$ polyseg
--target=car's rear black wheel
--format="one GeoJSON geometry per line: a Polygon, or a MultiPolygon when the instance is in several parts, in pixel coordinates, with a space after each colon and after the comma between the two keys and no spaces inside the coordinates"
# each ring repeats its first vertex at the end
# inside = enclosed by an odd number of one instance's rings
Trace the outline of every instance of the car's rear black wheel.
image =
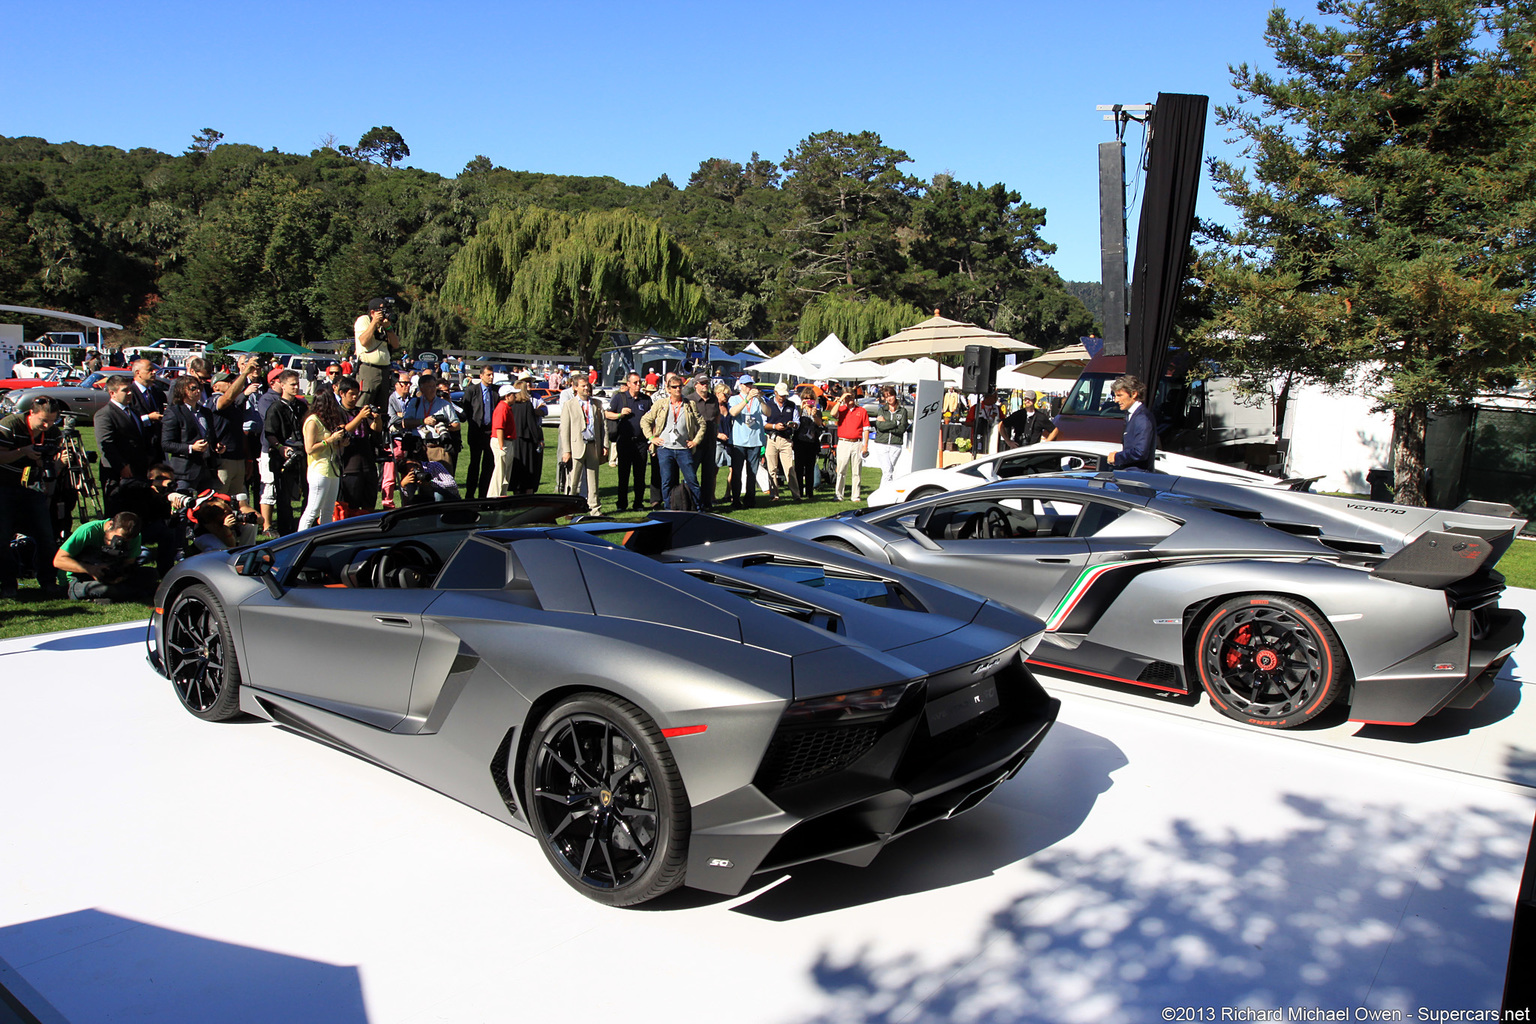
{"type": "Polygon", "coordinates": [[[922,500],[939,494],[944,493],[944,488],[930,486],[919,488],[908,496],[905,501],[909,502],[922,500]]]}
{"type": "Polygon", "coordinates": [[[239,714],[240,672],[228,620],[221,604],[209,588],[195,584],[178,595],[165,615],[163,660],[167,673],[183,706],[198,718],[211,721],[227,720],[239,714]]]}
{"type": "Polygon", "coordinates": [[[628,702],[608,694],[586,693],[569,698],[546,714],[530,740],[524,765],[530,821],[547,857],[564,879],[584,895],[609,906],[628,906],[654,899],[683,882],[690,829],[690,809],[679,771],[658,726],[641,710],[628,702]]]}
{"type": "Polygon", "coordinates": [[[1192,654],[1196,676],[1217,709],[1237,721],[1268,728],[1291,728],[1313,719],[1331,704],[1343,687],[1345,660],[1341,645],[1325,618],[1310,606],[1279,595],[1249,594],[1220,601],[1201,623],[1192,654]]]}

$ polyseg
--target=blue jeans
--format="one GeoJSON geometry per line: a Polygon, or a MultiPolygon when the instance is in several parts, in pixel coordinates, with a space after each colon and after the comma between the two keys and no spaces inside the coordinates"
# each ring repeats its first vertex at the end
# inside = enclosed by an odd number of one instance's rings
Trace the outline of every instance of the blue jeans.
{"type": "Polygon", "coordinates": [[[662,503],[667,503],[679,470],[692,497],[695,510],[703,508],[694,465],[693,450],[687,448],[675,449],[660,447],[656,449],[660,470],[662,503]]]}
{"type": "Polygon", "coordinates": [[[757,488],[757,472],[761,459],[762,450],[761,445],[746,447],[733,444],[730,446],[731,466],[730,497],[732,506],[755,507],[757,488]]]}

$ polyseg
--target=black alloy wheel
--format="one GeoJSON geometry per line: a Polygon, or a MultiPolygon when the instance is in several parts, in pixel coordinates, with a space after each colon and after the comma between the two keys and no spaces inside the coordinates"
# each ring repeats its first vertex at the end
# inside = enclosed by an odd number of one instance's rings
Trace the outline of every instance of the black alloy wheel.
{"type": "Polygon", "coordinates": [[[690,828],[690,810],[677,767],[657,725],[634,705],[605,693],[581,694],[560,704],[546,715],[529,743],[525,765],[530,821],[547,857],[567,882],[588,897],[609,906],[629,906],[655,898],[682,883],[690,828]]]}
{"type": "Polygon", "coordinates": [[[1238,721],[1267,728],[1291,728],[1313,719],[1331,704],[1342,688],[1345,660],[1340,643],[1324,617],[1314,608],[1280,595],[1243,595],[1220,602],[1201,625],[1194,652],[1196,675],[1218,711],[1238,721]]]}
{"type": "Polygon", "coordinates": [[[232,642],[232,634],[221,604],[208,588],[197,584],[179,594],[164,617],[164,665],[178,697],[185,708],[199,718],[210,721],[226,720],[239,715],[239,692],[240,673],[232,642]]]}

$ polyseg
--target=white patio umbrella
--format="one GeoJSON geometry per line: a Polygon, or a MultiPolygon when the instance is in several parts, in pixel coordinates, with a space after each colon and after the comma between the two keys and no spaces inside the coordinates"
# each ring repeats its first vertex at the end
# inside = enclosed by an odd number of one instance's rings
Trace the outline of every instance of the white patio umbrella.
{"type": "Polygon", "coordinates": [[[830,380],[868,380],[881,377],[887,372],[886,367],[868,360],[855,358],[834,365],[822,367],[820,374],[822,378],[830,380]]]}
{"type": "Polygon", "coordinates": [[[1018,341],[1006,335],[972,324],[952,320],[939,316],[936,311],[935,316],[866,347],[859,355],[860,359],[885,360],[903,357],[928,356],[963,353],[968,346],[979,345],[990,347],[1002,352],[1026,353],[1040,351],[1038,346],[1018,341]]]}
{"type": "Polygon", "coordinates": [[[1019,372],[1042,378],[1056,380],[1075,380],[1092,357],[1081,343],[1044,353],[1016,365],[1012,369],[1019,372]]]}

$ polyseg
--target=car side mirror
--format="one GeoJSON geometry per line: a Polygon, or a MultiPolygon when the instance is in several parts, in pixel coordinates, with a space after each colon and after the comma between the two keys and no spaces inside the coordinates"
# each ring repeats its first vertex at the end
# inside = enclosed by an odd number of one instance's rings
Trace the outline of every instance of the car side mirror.
{"type": "Polygon", "coordinates": [[[246,577],[261,578],[274,599],[281,599],[285,592],[275,573],[275,560],[270,550],[256,549],[242,554],[236,563],[235,567],[238,574],[246,577]]]}

